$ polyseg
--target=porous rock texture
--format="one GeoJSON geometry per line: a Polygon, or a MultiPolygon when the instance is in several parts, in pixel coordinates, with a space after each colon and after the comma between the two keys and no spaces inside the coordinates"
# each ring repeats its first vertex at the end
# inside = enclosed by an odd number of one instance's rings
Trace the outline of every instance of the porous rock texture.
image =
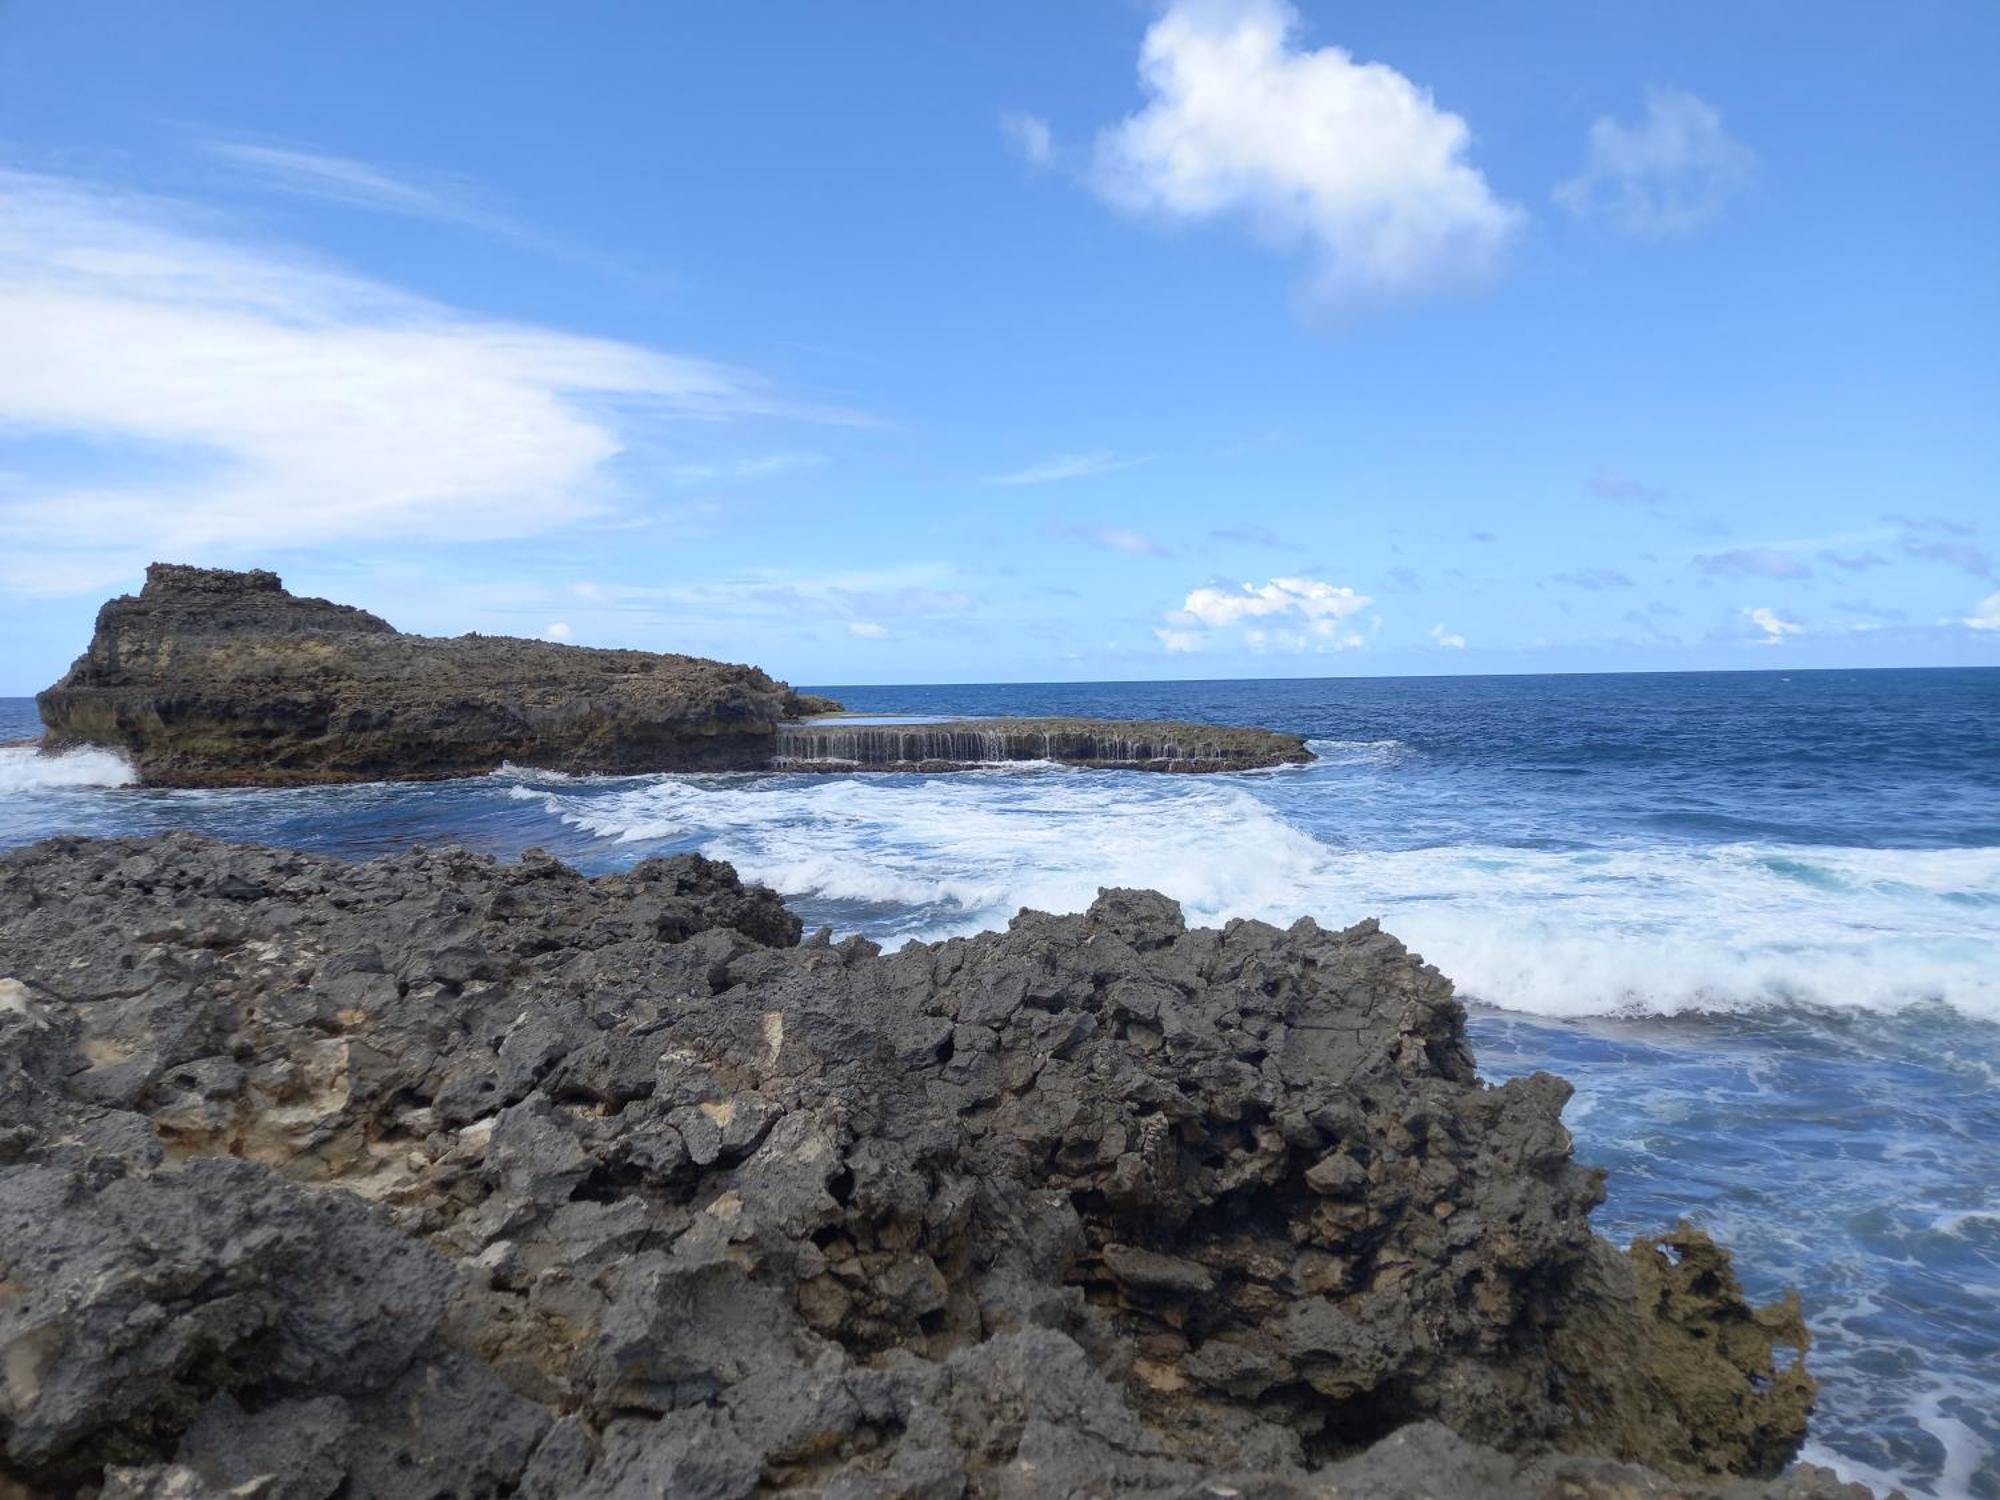
{"type": "Polygon", "coordinates": [[[799,694],[755,668],[698,658],[473,634],[447,639],[408,635],[363,610],[288,593],[275,573],[153,564],[140,595],[115,598],[101,607],[92,641],[64,678],[37,698],[50,750],[91,743],[127,753],[142,781],[152,785],[266,785],[457,776],[490,772],[506,762],[578,773],[749,768],[769,762],[780,722],[839,707],[832,700],[799,694]]]}
{"type": "Polygon", "coordinates": [[[1588,1229],[1600,1178],[1572,1161],[1557,1077],[1479,1082],[1449,983],[1372,924],[1191,930],[1163,896],[1109,890],[1082,916],[1023,913],[1003,932],[882,952],[866,940],[807,937],[776,897],[693,855],[590,880],[537,853],[508,866],[452,849],[357,863],[170,834],[144,840],[54,840],[0,860],[0,1491],[21,1495],[336,1497],[1181,1497],[1863,1497],[1817,1469],[1771,1479],[1796,1449],[1812,1399],[1796,1305],[1746,1305],[1722,1253],[1690,1228],[1619,1252],[1588,1229]]]}

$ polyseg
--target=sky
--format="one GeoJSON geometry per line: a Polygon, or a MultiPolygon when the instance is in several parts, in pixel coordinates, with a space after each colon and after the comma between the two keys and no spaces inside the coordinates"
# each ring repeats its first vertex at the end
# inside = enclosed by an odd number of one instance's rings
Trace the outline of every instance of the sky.
{"type": "Polygon", "coordinates": [[[84,646],[95,609],[158,560],[278,570],[292,589],[361,605],[426,634],[472,630],[724,656],[809,685],[2000,663],[2000,92],[2000,9],[1987,1],[1764,6],[1561,0],[1520,8],[1381,0],[1016,0],[1004,5],[341,4],[0,0],[0,694],[40,689],[84,646]]]}

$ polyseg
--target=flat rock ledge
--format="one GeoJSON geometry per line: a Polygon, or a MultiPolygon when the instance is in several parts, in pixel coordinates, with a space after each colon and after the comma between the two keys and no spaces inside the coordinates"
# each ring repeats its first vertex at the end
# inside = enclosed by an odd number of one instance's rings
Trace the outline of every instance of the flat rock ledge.
{"type": "Polygon", "coordinates": [[[507,764],[586,775],[766,769],[781,763],[844,769],[955,769],[969,757],[950,753],[954,743],[980,760],[1056,759],[1074,765],[1176,770],[1240,769],[1311,760],[1299,737],[1257,730],[1073,720],[997,721],[963,725],[957,740],[913,729],[896,757],[880,752],[892,730],[814,729],[812,717],[840,710],[833,699],[798,692],[754,667],[683,656],[472,634],[448,639],[406,634],[364,610],[287,593],[276,574],[153,564],[140,595],[115,598],[101,608],[89,647],[61,680],[37,696],[48,751],[93,745],[124,753],[143,785],[174,787],[275,786],[448,778],[490,773],[507,764]]]}
{"type": "Polygon", "coordinates": [[[1019,914],[1006,931],[883,952],[866,940],[808,936],[775,896],[694,855],[590,880],[534,852],[511,865],[449,849],[359,863],[172,834],[141,840],[56,840],[0,858],[0,1495],[306,1500],[459,1497],[1039,1497],[1858,1500],[1868,1493],[1792,1459],[1814,1398],[1797,1304],[1746,1304],[1723,1251],[1687,1226],[1619,1251],[1588,1228],[1601,1178],[1572,1161],[1558,1077],[1479,1082],[1450,983],[1374,925],[1194,929],[1157,893],[1107,890],[1084,915],[1019,914]]]}
{"type": "Polygon", "coordinates": [[[1003,763],[1050,762],[1079,767],[1191,773],[1259,769],[1307,763],[1315,759],[1301,737],[1268,730],[1165,721],[1109,721],[1067,717],[965,719],[898,725],[848,724],[835,717],[780,727],[774,765],[791,770],[940,772],[1003,763]]]}

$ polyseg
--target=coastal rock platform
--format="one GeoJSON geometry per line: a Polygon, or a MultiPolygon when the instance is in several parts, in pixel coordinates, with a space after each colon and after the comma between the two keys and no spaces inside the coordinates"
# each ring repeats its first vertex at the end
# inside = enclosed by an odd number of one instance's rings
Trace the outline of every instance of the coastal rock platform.
{"type": "Polygon", "coordinates": [[[792,770],[937,772],[1000,763],[1049,762],[1079,767],[1196,773],[1207,771],[1259,769],[1311,762],[1314,758],[1301,737],[1268,730],[1165,721],[1113,721],[1063,717],[964,719],[905,724],[848,724],[835,717],[781,727],[775,751],[775,767],[792,770]]]}
{"type": "Polygon", "coordinates": [[[0,858],[0,1493],[29,1497],[710,1497],[1135,1497],[1852,1500],[1867,1493],[1792,1459],[1814,1398],[1797,1304],[1749,1305],[1722,1250],[1685,1225],[1620,1251],[1589,1229],[1601,1178],[1573,1161],[1558,1077],[1481,1083],[1449,981],[1375,925],[1194,928],[1159,894],[1114,889],[1079,916],[1021,913],[1005,931],[898,949],[817,933],[725,865],[687,854],[592,880],[533,852],[514,863],[421,849],[360,864],[173,833],[143,840],[58,839],[0,858]]]}

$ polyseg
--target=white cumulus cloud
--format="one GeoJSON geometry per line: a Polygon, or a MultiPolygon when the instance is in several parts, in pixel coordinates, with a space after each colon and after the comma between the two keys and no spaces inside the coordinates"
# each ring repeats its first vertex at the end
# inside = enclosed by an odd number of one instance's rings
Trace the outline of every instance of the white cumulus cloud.
{"type": "Polygon", "coordinates": [[[1314,262],[1313,291],[1325,302],[1343,305],[1488,274],[1524,216],[1496,194],[1468,159],[1470,133],[1463,118],[1439,108],[1425,89],[1387,65],[1359,62],[1340,47],[1304,48],[1298,14],[1285,0],[1173,0],[1145,35],[1138,67],[1149,101],[1140,111],[1104,131],[1097,141],[1092,181],[1100,195],[1120,209],[1184,220],[1237,216],[1269,243],[1305,247],[1314,262]]]}
{"type": "Polygon", "coordinates": [[[557,621],[547,625],[544,631],[544,637],[552,641],[567,642],[573,638],[573,629],[567,622],[557,621]]]}
{"type": "Polygon", "coordinates": [[[194,219],[186,206],[0,168],[0,385],[0,424],[16,433],[86,441],[92,451],[157,451],[168,458],[55,478],[23,477],[0,493],[0,585],[43,591],[102,588],[152,558],[219,560],[344,540],[497,539],[532,535],[617,509],[626,496],[615,467],[647,429],[671,419],[777,415],[849,418],[786,407],[753,374],[724,365],[529,325],[472,317],[282,248],[246,244],[194,219]]]}
{"type": "Polygon", "coordinates": [[[1451,649],[1464,649],[1467,645],[1467,638],[1462,634],[1449,630],[1444,623],[1440,622],[1432,626],[1428,634],[1433,643],[1441,647],[1451,649]]]}
{"type": "Polygon", "coordinates": [[[1690,232],[1717,216],[1728,199],[1748,185],[1755,171],[1755,154],[1728,134],[1717,109],[1693,94],[1672,88],[1651,90],[1644,119],[1630,125],[1604,115],[1590,125],[1587,162],[1581,174],[1555,188],[1553,197],[1576,216],[1600,219],[1629,234],[1651,238],[1690,232]]]}
{"type": "Polygon", "coordinates": [[[2000,591],[1985,597],[1962,622],[1965,626],[1982,631],[2000,631],[2000,591]]]}
{"type": "Polygon", "coordinates": [[[883,639],[888,637],[890,633],[886,627],[878,623],[866,621],[852,621],[847,627],[850,635],[864,639],[883,639]]]}
{"type": "Polygon", "coordinates": [[[1169,652],[1192,652],[1207,648],[1221,631],[1238,630],[1240,642],[1255,651],[1320,651],[1348,649],[1365,645],[1365,637],[1342,623],[1371,604],[1371,599],[1348,587],[1305,578],[1274,578],[1263,584],[1243,583],[1234,588],[1203,586],[1191,590],[1178,610],[1169,611],[1154,633],[1169,652]]]}
{"type": "Polygon", "coordinates": [[[1768,607],[1756,607],[1743,610],[1743,615],[1754,627],[1763,633],[1761,644],[1779,646],[1786,637],[1804,634],[1804,627],[1784,618],[1768,607]]]}

